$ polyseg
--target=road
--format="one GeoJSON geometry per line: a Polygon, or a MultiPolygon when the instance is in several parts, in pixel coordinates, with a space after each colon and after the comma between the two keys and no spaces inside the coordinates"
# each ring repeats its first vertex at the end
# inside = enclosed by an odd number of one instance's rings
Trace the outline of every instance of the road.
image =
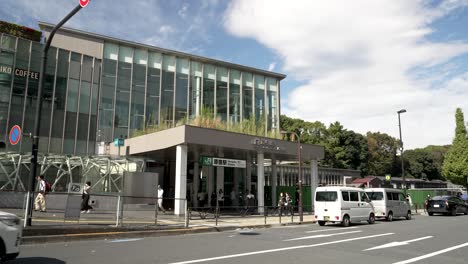
{"type": "Polygon", "coordinates": [[[113,240],[77,241],[78,242],[24,245],[19,258],[11,263],[39,264],[44,263],[52,264],[95,263],[136,263],[140,264],[149,263],[303,263],[344,263],[351,264],[376,263],[380,264],[393,263],[466,264],[468,259],[468,216],[460,215],[456,217],[446,216],[423,216],[416,216],[411,220],[396,220],[392,222],[377,221],[375,225],[363,224],[356,224],[346,228],[334,225],[327,225],[323,227],[316,225],[280,226],[268,229],[240,230],[228,232],[159,237],[113,240]]]}

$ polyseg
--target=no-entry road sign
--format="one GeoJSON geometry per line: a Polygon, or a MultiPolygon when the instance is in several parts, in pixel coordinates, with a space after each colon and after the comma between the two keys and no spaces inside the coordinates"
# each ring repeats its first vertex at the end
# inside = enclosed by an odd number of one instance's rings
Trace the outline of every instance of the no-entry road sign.
{"type": "Polygon", "coordinates": [[[89,1],[90,0],[79,0],[79,3],[82,8],[86,7],[88,5],[89,1]]]}
{"type": "Polygon", "coordinates": [[[9,140],[11,145],[15,145],[20,141],[21,137],[21,129],[18,125],[14,125],[11,129],[9,135],[9,140]]]}

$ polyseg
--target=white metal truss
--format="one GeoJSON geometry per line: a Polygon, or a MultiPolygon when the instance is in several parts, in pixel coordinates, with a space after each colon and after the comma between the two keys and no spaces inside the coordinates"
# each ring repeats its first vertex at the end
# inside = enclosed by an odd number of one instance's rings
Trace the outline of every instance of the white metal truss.
{"type": "MultiPolygon", "coordinates": [[[[53,154],[47,155],[39,154],[38,161],[40,168],[40,173],[45,175],[52,185],[52,191],[67,191],[59,188],[61,182],[71,183],[76,182],[83,183],[92,178],[95,182],[92,186],[102,186],[101,192],[118,192],[122,190],[122,180],[125,172],[143,172],[146,167],[146,162],[144,158],[103,156],[79,156],[59,155],[53,154]]],[[[4,176],[5,180],[0,176],[0,190],[26,191],[28,186],[29,178],[31,154],[5,153],[0,153],[0,174],[4,176]]]]}

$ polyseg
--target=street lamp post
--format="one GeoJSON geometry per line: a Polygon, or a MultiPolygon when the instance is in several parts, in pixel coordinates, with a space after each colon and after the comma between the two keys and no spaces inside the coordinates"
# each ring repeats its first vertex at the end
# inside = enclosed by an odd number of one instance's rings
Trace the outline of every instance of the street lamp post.
{"type": "Polygon", "coordinates": [[[35,116],[32,150],[29,191],[28,192],[25,218],[26,220],[24,224],[26,226],[31,226],[32,220],[33,203],[35,184],[35,180],[37,172],[37,164],[39,143],[40,121],[41,112],[42,108],[43,86],[45,72],[47,61],[47,55],[53,38],[57,30],[62,26],[72,17],[79,11],[82,9],[82,5],[78,4],[75,8],[52,29],[46,43],[43,48],[41,57],[42,61],[40,69],[38,92],[36,109],[35,116]]]}
{"type": "Polygon", "coordinates": [[[402,110],[397,111],[398,115],[399,129],[400,142],[400,146],[401,156],[400,154],[401,160],[401,168],[403,184],[403,189],[406,196],[406,184],[404,170],[403,149],[404,151],[403,145],[401,127],[400,114],[405,113],[406,113],[406,110],[404,109],[400,109],[402,110]]]}
{"type": "Polygon", "coordinates": [[[283,131],[281,131],[281,134],[293,134],[296,136],[298,143],[298,179],[299,177],[298,185],[299,193],[298,202],[299,206],[298,210],[300,219],[300,223],[304,222],[303,221],[303,212],[302,193],[302,181],[301,164],[302,160],[301,159],[301,144],[299,135],[295,132],[283,131]]]}

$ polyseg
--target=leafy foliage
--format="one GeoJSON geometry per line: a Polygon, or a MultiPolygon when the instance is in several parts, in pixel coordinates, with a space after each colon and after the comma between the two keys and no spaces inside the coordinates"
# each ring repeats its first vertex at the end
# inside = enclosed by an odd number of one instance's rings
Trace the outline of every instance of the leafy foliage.
{"type": "Polygon", "coordinates": [[[456,184],[466,184],[468,176],[468,142],[467,133],[462,110],[457,107],[455,116],[456,118],[456,124],[455,137],[453,143],[451,147],[448,151],[444,161],[442,169],[442,173],[447,179],[456,184]]]}

